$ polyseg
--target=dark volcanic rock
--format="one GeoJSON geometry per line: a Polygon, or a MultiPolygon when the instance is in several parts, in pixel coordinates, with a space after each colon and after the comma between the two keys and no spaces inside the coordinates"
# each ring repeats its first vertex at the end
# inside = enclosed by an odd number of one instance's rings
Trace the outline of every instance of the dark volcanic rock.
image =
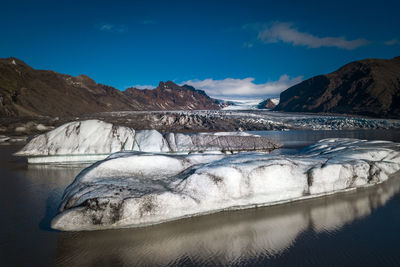
{"type": "Polygon", "coordinates": [[[46,70],[36,70],[16,58],[0,59],[0,117],[33,116],[62,116],[86,114],[98,112],[142,110],[175,110],[198,109],[219,109],[220,105],[214,100],[209,97],[202,91],[189,86],[179,86],[169,81],[165,83],[161,82],[159,86],[152,90],[140,90],[131,88],[123,92],[112,87],[97,83],[86,75],[80,75],[75,77],[46,70]]]}
{"type": "Polygon", "coordinates": [[[357,114],[370,116],[400,118],[400,56],[389,60],[375,59],[367,59],[350,63],[342,67],[338,70],[329,74],[316,76],[289,88],[280,94],[280,104],[274,109],[277,110],[295,112],[315,112],[338,113],[357,114]]]}
{"type": "Polygon", "coordinates": [[[259,109],[272,109],[276,107],[277,106],[271,98],[267,98],[267,99],[259,103],[257,107],[259,109]]]}

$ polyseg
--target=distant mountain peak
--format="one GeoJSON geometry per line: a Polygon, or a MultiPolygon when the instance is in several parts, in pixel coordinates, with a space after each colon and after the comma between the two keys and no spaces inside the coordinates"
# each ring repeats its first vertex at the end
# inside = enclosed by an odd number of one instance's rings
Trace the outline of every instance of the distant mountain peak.
{"type": "Polygon", "coordinates": [[[277,98],[267,98],[267,99],[259,103],[257,106],[258,109],[271,109],[275,108],[278,104],[279,103],[279,99],[277,98]]]}
{"type": "Polygon", "coordinates": [[[6,58],[0,58],[0,64],[7,64],[16,66],[20,65],[29,67],[25,62],[17,58],[13,57],[10,57],[6,58]]]}
{"type": "Polygon", "coordinates": [[[182,89],[181,86],[180,86],[173,82],[168,80],[168,81],[165,82],[161,81],[159,83],[158,88],[161,89],[182,89]]]}

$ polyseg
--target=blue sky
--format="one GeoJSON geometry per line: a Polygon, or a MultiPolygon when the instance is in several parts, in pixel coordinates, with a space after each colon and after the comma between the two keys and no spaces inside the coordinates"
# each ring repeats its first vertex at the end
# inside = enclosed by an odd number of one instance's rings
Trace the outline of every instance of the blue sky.
{"type": "Polygon", "coordinates": [[[23,60],[34,68],[51,70],[72,75],[86,74],[100,83],[111,85],[122,90],[131,86],[156,86],[160,80],[171,80],[180,84],[186,82],[204,90],[212,96],[249,97],[275,95],[293,84],[318,74],[328,73],[351,61],[366,58],[390,58],[400,55],[400,1],[221,1],[208,1],[19,1],[1,1],[0,16],[0,58],[13,56],[23,60]]]}

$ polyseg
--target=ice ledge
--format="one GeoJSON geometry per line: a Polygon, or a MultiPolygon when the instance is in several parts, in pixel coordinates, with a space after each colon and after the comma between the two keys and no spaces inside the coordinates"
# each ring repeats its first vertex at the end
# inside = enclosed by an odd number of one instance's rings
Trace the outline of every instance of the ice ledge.
{"type": "Polygon", "coordinates": [[[329,194],[377,184],[387,180],[389,176],[400,169],[400,144],[391,142],[348,139],[326,139],[308,147],[296,155],[284,155],[276,156],[264,153],[250,152],[231,155],[217,154],[177,155],[129,152],[117,153],[102,161],[96,163],[81,172],[66,190],[60,208],[60,214],[55,217],[52,223],[53,228],[63,230],[91,230],[112,228],[135,227],[159,223],[176,219],[226,210],[271,205],[329,194]]]}
{"type": "Polygon", "coordinates": [[[164,153],[187,153],[211,151],[231,152],[240,151],[262,151],[269,152],[281,146],[281,144],[270,139],[254,135],[242,133],[210,133],[190,134],[172,133],[162,134],[155,130],[140,130],[136,131],[128,127],[118,126],[98,120],[87,120],[67,123],[49,132],[37,136],[30,141],[26,146],[14,155],[28,157],[28,163],[70,162],[73,161],[94,161],[103,159],[113,153],[121,151],[134,151],[164,153]]]}

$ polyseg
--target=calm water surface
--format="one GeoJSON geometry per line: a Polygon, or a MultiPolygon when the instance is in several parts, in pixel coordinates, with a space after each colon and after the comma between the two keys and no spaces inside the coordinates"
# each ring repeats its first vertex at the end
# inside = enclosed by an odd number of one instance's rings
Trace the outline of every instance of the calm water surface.
{"type": "MultiPolygon", "coordinates": [[[[283,205],[216,214],[186,219],[144,228],[87,232],[62,232],[54,231],[49,228],[51,218],[55,215],[64,189],[85,166],[27,165],[23,160],[10,156],[20,147],[12,146],[0,146],[0,212],[1,216],[0,239],[0,266],[128,266],[181,265],[258,265],[335,266],[351,265],[380,266],[400,266],[400,256],[400,173],[381,185],[346,193],[283,205]]],[[[362,131],[300,131],[278,132],[256,132],[278,140],[285,144],[285,148],[273,153],[289,153],[323,138],[338,137],[400,141],[400,131],[372,130],[362,131]]]]}

